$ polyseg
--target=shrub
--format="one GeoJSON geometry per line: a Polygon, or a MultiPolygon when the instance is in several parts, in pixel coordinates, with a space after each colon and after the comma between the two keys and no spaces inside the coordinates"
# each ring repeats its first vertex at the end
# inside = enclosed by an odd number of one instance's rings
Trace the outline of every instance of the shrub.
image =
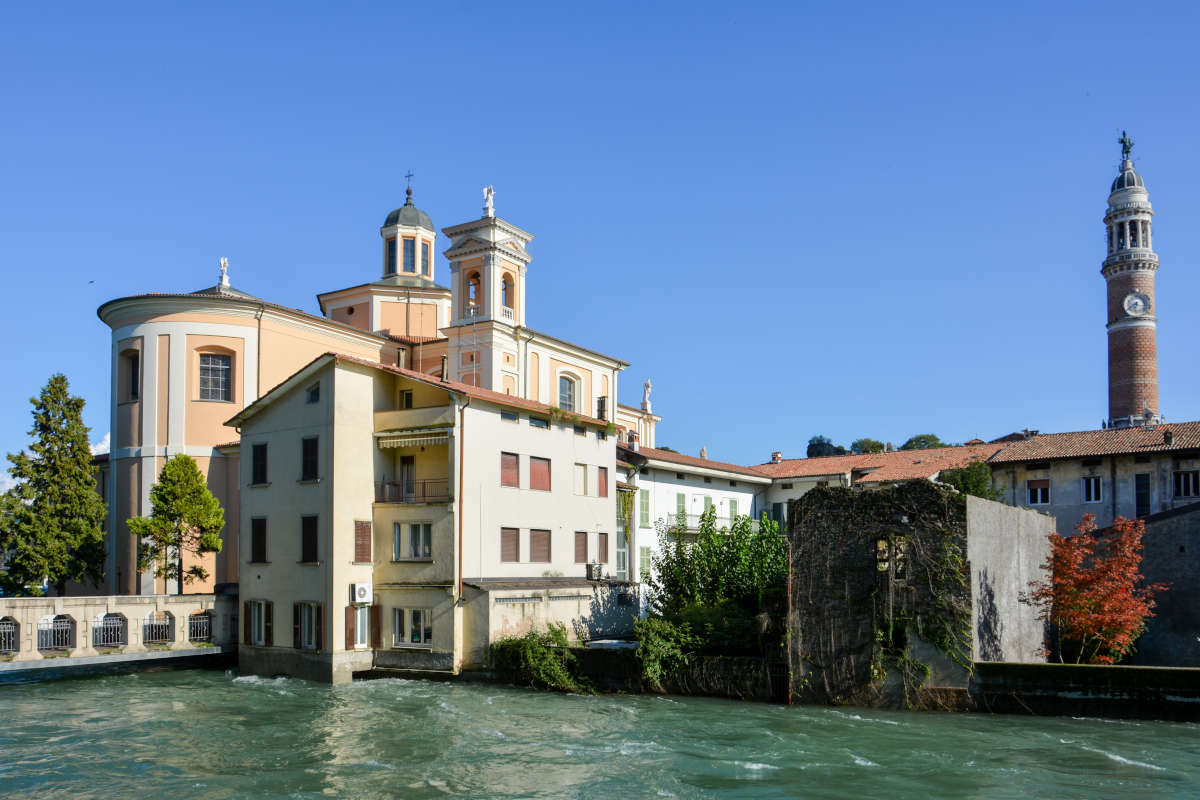
{"type": "Polygon", "coordinates": [[[687,623],[677,625],[660,617],[649,617],[635,621],[635,631],[638,641],[637,655],[642,665],[642,677],[652,688],[662,691],[664,680],[674,677],[688,662],[697,643],[687,623]]]}
{"type": "Polygon", "coordinates": [[[592,686],[579,674],[576,657],[569,649],[565,625],[551,623],[546,631],[531,631],[521,636],[510,636],[499,639],[490,646],[493,667],[513,683],[564,692],[593,693],[592,686]]]}

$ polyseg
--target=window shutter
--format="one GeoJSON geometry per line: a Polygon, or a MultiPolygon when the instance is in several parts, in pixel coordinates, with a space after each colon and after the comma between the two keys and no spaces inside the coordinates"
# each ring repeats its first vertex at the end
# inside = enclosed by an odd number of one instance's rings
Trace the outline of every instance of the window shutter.
{"type": "Polygon", "coordinates": [[[1027,482],[1030,489],[1049,489],[1050,485],[1050,481],[1047,479],[1039,479],[1037,480],[1030,480],[1027,482]]]}
{"type": "Polygon", "coordinates": [[[517,454],[501,452],[501,485],[508,487],[520,487],[519,474],[519,458],[517,454]]]}
{"type": "Polygon", "coordinates": [[[501,562],[515,562],[519,561],[519,529],[515,528],[501,528],[501,562]]]}
{"type": "Polygon", "coordinates": [[[639,527],[650,527],[649,489],[641,489],[639,495],[639,527]]]}
{"type": "Polygon", "coordinates": [[[597,560],[601,563],[608,564],[608,533],[602,532],[598,534],[598,551],[597,560]]]}
{"type": "Polygon", "coordinates": [[[273,602],[265,602],[264,624],[264,646],[274,646],[273,633],[273,602]]]}
{"type": "Polygon", "coordinates": [[[738,515],[738,503],[736,499],[730,499],[729,504],[729,515],[731,520],[735,519],[738,515]]]}
{"type": "Polygon", "coordinates": [[[369,612],[370,626],[369,642],[371,647],[377,649],[382,648],[382,606],[378,605],[372,605],[369,612]]]}
{"type": "Polygon", "coordinates": [[[355,608],[352,604],[345,607],[345,650],[349,651],[354,649],[355,645],[355,608]]]}
{"type": "Polygon", "coordinates": [[[575,534],[575,563],[587,563],[587,532],[578,530],[575,534]]]}
{"type": "Polygon", "coordinates": [[[251,607],[250,601],[245,601],[243,604],[243,643],[248,645],[252,644],[252,630],[251,607]]]}
{"type": "Polygon", "coordinates": [[[293,605],[293,648],[297,650],[301,649],[301,604],[295,602],[293,605]]]}
{"type": "Polygon", "coordinates": [[[537,563],[549,563],[551,560],[551,532],[547,530],[530,529],[530,561],[537,563]]]}
{"type": "Polygon", "coordinates": [[[366,563],[371,561],[371,522],[367,521],[355,521],[354,537],[354,562],[366,563]]]}
{"type": "Polygon", "coordinates": [[[598,467],[598,496],[603,497],[608,497],[608,471],[606,467],[598,467]]]}
{"type": "Polygon", "coordinates": [[[324,615],[323,611],[324,607],[323,603],[316,605],[315,610],[316,617],[315,622],[315,644],[317,652],[323,650],[324,644],[324,615]]]}
{"type": "Polygon", "coordinates": [[[530,477],[530,489],[539,490],[550,491],[551,487],[550,460],[545,458],[529,457],[530,477]]]}
{"type": "Polygon", "coordinates": [[[397,608],[393,610],[393,620],[394,624],[393,641],[397,643],[403,643],[405,640],[405,624],[406,610],[397,608]]]}
{"type": "Polygon", "coordinates": [[[681,515],[686,514],[686,495],[683,493],[677,493],[676,496],[677,513],[681,515]]]}

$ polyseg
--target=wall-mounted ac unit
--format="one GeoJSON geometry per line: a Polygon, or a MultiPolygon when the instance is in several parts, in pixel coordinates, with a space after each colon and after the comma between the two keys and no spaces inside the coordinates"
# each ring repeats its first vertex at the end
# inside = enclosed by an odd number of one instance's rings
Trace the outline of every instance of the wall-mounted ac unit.
{"type": "Polygon", "coordinates": [[[354,583],[350,585],[350,600],[351,604],[371,604],[373,597],[373,588],[371,583],[354,583]]]}

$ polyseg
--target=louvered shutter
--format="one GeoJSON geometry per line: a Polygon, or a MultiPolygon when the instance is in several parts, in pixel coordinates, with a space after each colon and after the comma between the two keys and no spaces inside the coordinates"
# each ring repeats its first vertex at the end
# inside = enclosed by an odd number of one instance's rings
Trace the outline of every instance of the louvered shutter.
{"type": "Polygon", "coordinates": [[[598,550],[597,559],[599,563],[608,564],[608,533],[602,532],[597,534],[598,538],[598,550]]]}
{"type": "Polygon", "coordinates": [[[508,487],[520,487],[519,474],[519,458],[517,454],[509,453],[501,453],[501,485],[508,487]]]}
{"type": "Polygon", "coordinates": [[[345,650],[349,651],[354,649],[355,645],[355,608],[352,604],[345,608],[345,650]]]}
{"type": "Polygon", "coordinates": [[[608,497],[608,471],[606,467],[598,467],[598,496],[603,497],[608,497]]]}
{"type": "Polygon", "coordinates": [[[354,534],[354,561],[361,563],[369,563],[371,560],[371,522],[367,521],[355,521],[354,534]]]}
{"type": "Polygon", "coordinates": [[[371,605],[369,614],[370,624],[369,641],[372,648],[378,649],[382,647],[382,606],[378,605],[371,605]]]}
{"type": "Polygon", "coordinates": [[[578,530],[575,534],[575,563],[587,563],[587,532],[578,530]]]}
{"type": "Polygon", "coordinates": [[[293,648],[297,650],[301,649],[301,604],[295,602],[293,605],[293,648]]]}
{"type": "Polygon", "coordinates": [[[501,528],[501,562],[515,562],[519,561],[519,529],[515,528],[501,528]]]}
{"type": "Polygon", "coordinates": [[[530,561],[537,563],[549,563],[551,560],[551,532],[547,530],[531,529],[530,534],[530,561]]]}
{"type": "Polygon", "coordinates": [[[550,460],[544,458],[530,457],[529,461],[530,475],[530,489],[549,491],[551,490],[551,483],[550,460]]]}

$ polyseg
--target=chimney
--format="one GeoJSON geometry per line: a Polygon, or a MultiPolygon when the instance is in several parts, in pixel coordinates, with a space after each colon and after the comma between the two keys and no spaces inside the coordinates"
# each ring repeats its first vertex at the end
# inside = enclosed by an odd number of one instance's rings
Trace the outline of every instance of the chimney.
{"type": "Polygon", "coordinates": [[[1163,435],[1163,443],[1168,446],[1173,445],[1174,440],[1174,436],[1173,431],[1169,430],[1164,430],[1163,435]]]}
{"type": "Polygon", "coordinates": [[[401,368],[407,368],[407,359],[408,353],[406,347],[401,347],[397,350],[396,359],[396,365],[401,368]]]}
{"type": "Polygon", "coordinates": [[[781,463],[783,459],[781,451],[775,451],[771,453],[771,463],[781,463]]]}
{"type": "Polygon", "coordinates": [[[627,433],[627,437],[629,449],[635,452],[639,451],[640,444],[639,442],[640,438],[637,432],[633,430],[629,430],[627,433]]]}
{"type": "Polygon", "coordinates": [[[442,355],[441,360],[441,379],[444,383],[448,381],[448,359],[447,355],[442,355]]]}

